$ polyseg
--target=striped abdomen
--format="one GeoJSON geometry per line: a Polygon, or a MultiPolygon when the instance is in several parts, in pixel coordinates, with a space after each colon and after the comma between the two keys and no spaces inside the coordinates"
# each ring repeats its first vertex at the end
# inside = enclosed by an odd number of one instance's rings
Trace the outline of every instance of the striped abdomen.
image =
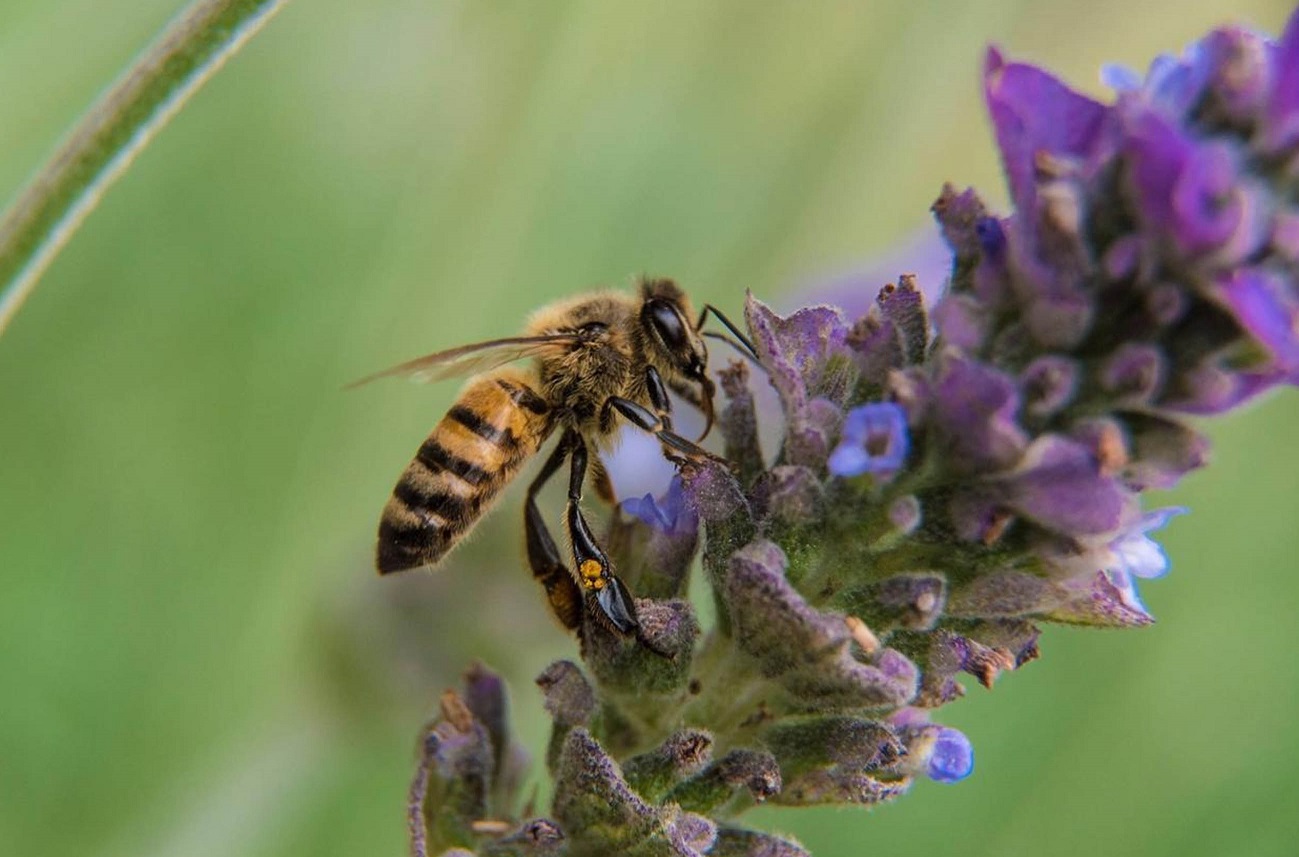
{"type": "Polygon", "coordinates": [[[439,422],[402,475],[383,512],[378,531],[377,568],[383,574],[436,563],[476,524],[504,487],[547,438],[552,426],[548,405],[517,374],[496,373],[471,381],[447,415],[439,422]]]}

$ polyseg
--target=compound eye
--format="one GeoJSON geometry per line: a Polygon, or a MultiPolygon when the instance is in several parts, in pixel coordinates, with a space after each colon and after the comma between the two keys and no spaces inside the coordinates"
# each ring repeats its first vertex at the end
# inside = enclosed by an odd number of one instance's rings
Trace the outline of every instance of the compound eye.
{"type": "Polygon", "coordinates": [[[655,300],[649,302],[647,306],[651,323],[669,351],[679,352],[688,346],[685,328],[680,315],[676,308],[666,302],[655,300]]]}

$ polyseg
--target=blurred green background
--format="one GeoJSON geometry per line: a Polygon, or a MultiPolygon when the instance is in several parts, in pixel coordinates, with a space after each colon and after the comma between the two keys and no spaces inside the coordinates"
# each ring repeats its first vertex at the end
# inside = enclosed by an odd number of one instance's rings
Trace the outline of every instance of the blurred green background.
{"type": "MultiPolygon", "coordinates": [[[[792,290],[863,267],[921,226],[943,179],[979,186],[999,206],[1005,198],[978,93],[981,50],[992,40],[1094,92],[1102,61],[1139,65],[1231,19],[1278,31],[1290,6],[1278,0],[797,3],[548,3],[298,0],[208,85],[109,193],[0,342],[0,853],[8,855],[395,855],[404,853],[403,805],[417,730],[440,692],[475,655],[508,674],[524,739],[539,750],[546,728],[532,676],[575,647],[551,622],[519,560],[519,492],[440,573],[379,581],[369,566],[376,517],[397,475],[456,389],[383,384],[343,394],[342,383],[417,353],[513,332],[529,309],[564,294],[650,272],[673,274],[700,297],[738,312],[744,287],[788,306],[792,290]]],[[[1042,661],[942,711],[977,745],[977,773],[955,788],[921,783],[907,799],[875,811],[760,811],[753,822],[799,835],[819,855],[1294,855],[1299,828],[1290,790],[1299,749],[1299,566],[1298,395],[1287,394],[1212,425],[1217,463],[1167,499],[1193,508],[1165,534],[1175,572],[1142,590],[1160,624],[1138,633],[1048,630],[1042,661]]],[[[7,0],[0,9],[0,196],[12,195],[84,108],[177,9],[178,0],[7,0]]]]}

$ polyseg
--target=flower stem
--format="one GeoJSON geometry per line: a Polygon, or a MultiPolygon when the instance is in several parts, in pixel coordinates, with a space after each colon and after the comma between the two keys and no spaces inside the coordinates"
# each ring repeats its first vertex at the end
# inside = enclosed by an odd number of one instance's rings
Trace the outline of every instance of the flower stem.
{"type": "Polygon", "coordinates": [[[54,257],[93,209],[106,188],[125,171],[136,155],[211,75],[270,19],[289,0],[196,0],[167,27],[158,38],[84,116],[64,142],[0,218],[0,335],[5,329],[54,257]]]}

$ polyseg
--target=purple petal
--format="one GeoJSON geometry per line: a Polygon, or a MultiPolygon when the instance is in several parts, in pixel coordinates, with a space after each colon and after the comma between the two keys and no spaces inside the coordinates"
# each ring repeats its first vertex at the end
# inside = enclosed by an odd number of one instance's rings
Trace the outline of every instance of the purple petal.
{"type": "Polygon", "coordinates": [[[1183,119],[1199,101],[1210,77],[1210,69],[1200,43],[1194,43],[1187,47],[1182,58],[1166,54],[1156,57],[1150,65],[1144,88],[1144,94],[1172,118],[1183,119]]]}
{"type": "Polygon", "coordinates": [[[1168,235],[1188,254],[1202,253],[1225,244],[1245,221],[1243,194],[1237,188],[1237,169],[1232,151],[1223,143],[1198,144],[1179,130],[1165,117],[1149,109],[1139,108],[1127,111],[1127,147],[1131,162],[1130,176],[1133,183],[1143,220],[1152,227],[1168,235]]]}
{"type": "Polygon", "coordinates": [[[1292,382],[1299,382],[1299,302],[1279,275],[1256,269],[1245,269],[1223,277],[1218,283],[1223,301],[1231,309],[1238,323],[1268,350],[1275,366],[1292,382]]]}
{"type": "Polygon", "coordinates": [[[1097,459],[1086,446],[1057,435],[1044,435],[1033,442],[1025,454],[1023,463],[1017,472],[1003,479],[1005,502],[1020,515],[1056,532],[1076,536],[1098,535],[1118,531],[1132,519],[1135,507],[1134,495],[1113,476],[1104,473],[1097,459]]]}
{"type": "Polygon", "coordinates": [[[1024,211],[1030,209],[1035,190],[1035,163],[1039,152],[1083,159],[1094,150],[1102,138],[1108,111],[1105,106],[1070,89],[1056,78],[1031,65],[1005,62],[996,49],[989,49],[985,63],[985,96],[994,126],[1005,169],[1017,207],[1024,211]]]}
{"type": "Polygon", "coordinates": [[[1289,19],[1285,30],[1275,50],[1272,85],[1265,115],[1263,139],[1268,152],[1276,152],[1288,149],[1299,142],[1299,9],[1289,19]]]}

